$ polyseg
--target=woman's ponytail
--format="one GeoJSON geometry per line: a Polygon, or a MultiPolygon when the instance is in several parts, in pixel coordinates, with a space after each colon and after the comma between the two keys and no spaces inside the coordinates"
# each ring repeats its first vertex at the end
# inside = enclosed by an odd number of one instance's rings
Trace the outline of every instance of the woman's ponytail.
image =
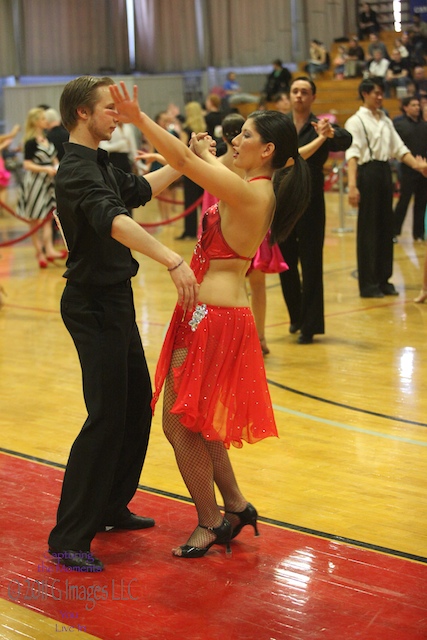
{"type": "Polygon", "coordinates": [[[289,116],[276,111],[257,111],[248,116],[253,122],[264,143],[272,142],[275,146],[271,164],[274,171],[273,183],[276,196],[276,209],[271,228],[271,243],[281,242],[288,237],[296,223],[307,207],[310,199],[311,185],[311,179],[309,167],[298,152],[298,135],[294,123],[289,116]],[[292,168],[284,169],[290,157],[295,161],[292,168]]]}
{"type": "Polygon", "coordinates": [[[283,242],[290,234],[295,225],[306,209],[309,203],[311,195],[311,179],[310,170],[305,160],[297,152],[294,158],[294,165],[288,169],[280,169],[275,172],[273,182],[276,198],[276,209],[271,228],[271,243],[283,242]]]}

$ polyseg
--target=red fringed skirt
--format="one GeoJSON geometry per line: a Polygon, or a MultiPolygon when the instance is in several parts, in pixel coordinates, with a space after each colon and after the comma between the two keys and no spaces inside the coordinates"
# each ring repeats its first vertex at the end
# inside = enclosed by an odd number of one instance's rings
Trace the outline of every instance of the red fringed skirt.
{"type": "Polygon", "coordinates": [[[244,442],[255,443],[267,437],[278,435],[270,396],[267,384],[263,358],[252,313],[249,307],[222,307],[198,304],[195,313],[187,312],[184,317],[182,307],[176,307],[163,345],[155,375],[155,390],[152,403],[153,412],[169,369],[173,350],[186,348],[187,352],[183,365],[173,368],[174,380],[174,390],[177,396],[171,412],[178,415],[182,424],[192,431],[200,433],[207,440],[222,441],[228,449],[231,445],[240,448],[244,442]]]}

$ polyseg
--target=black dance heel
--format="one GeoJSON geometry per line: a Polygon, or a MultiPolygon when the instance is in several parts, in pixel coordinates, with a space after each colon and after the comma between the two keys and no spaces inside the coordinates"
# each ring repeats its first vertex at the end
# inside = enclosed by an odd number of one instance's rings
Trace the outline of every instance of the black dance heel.
{"type": "Polygon", "coordinates": [[[227,513],[238,516],[240,521],[234,528],[232,532],[231,539],[234,539],[241,531],[243,527],[247,525],[251,525],[254,529],[254,536],[260,536],[257,525],[258,514],[255,508],[252,504],[248,503],[246,507],[243,511],[239,512],[235,512],[229,511],[227,513]]]}
{"type": "Polygon", "coordinates": [[[230,539],[231,541],[232,530],[230,522],[225,517],[222,523],[218,528],[210,527],[198,524],[198,526],[213,532],[217,537],[204,548],[188,545],[184,545],[180,547],[182,554],[175,557],[192,558],[198,558],[204,556],[211,546],[215,544],[226,544],[226,554],[231,556],[230,539]]]}

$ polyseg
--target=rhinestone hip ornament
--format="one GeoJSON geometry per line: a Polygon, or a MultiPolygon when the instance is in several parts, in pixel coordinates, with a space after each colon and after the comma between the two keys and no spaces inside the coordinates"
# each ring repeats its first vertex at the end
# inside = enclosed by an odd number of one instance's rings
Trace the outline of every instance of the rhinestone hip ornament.
{"type": "Polygon", "coordinates": [[[198,327],[200,323],[208,313],[208,310],[206,304],[198,304],[193,312],[192,317],[188,324],[194,333],[198,327]]]}

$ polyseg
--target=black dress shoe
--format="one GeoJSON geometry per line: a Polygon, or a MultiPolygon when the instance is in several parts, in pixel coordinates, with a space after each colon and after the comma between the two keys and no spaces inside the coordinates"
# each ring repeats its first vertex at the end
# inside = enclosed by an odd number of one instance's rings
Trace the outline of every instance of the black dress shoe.
{"type": "Polygon", "coordinates": [[[55,562],[69,567],[73,567],[83,572],[98,572],[104,570],[104,565],[99,559],[92,555],[90,551],[65,550],[61,551],[57,551],[49,548],[49,553],[55,562]]]}
{"type": "Polygon", "coordinates": [[[179,236],[175,237],[175,240],[194,239],[198,238],[197,237],[196,235],[188,234],[184,232],[179,236]]]}
{"type": "Polygon", "coordinates": [[[139,516],[130,512],[129,514],[110,525],[101,526],[100,531],[123,530],[136,530],[149,528],[154,527],[155,523],[154,519],[146,517],[139,516]]]}
{"type": "Polygon", "coordinates": [[[362,293],[361,291],[360,296],[360,297],[365,298],[382,298],[384,297],[384,293],[378,288],[377,290],[373,290],[369,292],[362,293]]]}
{"type": "Polygon", "coordinates": [[[381,286],[380,288],[383,294],[386,295],[396,296],[400,294],[399,293],[396,289],[392,283],[385,283],[387,284],[381,286]]]}
{"type": "Polygon", "coordinates": [[[301,333],[297,340],[298,345],[299,344],[309,344],[313,343],[313,335],[307,334],[305,334],[301,333]]]}
{"type": "Polygon", "coordinates": [[[298,323],[291,323],[289,327],[289,333],[294,334],[300,329],[300,324],[298,323]]]}

